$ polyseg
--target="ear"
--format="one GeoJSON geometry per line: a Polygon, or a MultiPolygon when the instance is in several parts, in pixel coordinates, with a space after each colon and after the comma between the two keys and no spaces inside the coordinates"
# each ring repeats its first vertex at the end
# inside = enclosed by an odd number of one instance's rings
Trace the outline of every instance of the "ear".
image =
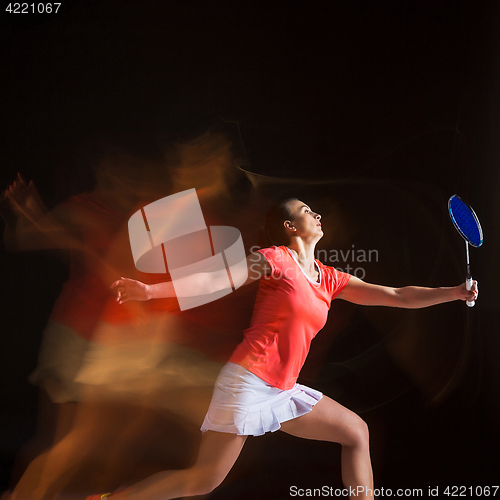
{"type": "Polygon", "coordinates": [[[285,229],[286,228],[292,230],[292,229],[295,230],[295,228],[292,224],[291,221],[288,220],[284,222],[285,229]]]}

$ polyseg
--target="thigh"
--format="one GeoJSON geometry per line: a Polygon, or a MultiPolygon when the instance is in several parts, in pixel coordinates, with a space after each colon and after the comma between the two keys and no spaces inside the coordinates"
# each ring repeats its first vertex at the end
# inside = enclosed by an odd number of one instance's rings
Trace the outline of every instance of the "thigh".
{"type": "Polygon", "coordinates": [[[281,423],[281,430],[294,436],[310,439],[337,442],[343,445],[349,445],[357,442],[360,434],[367,432],[367,427],[365,423],[358,415],[330,398],[324,396],[312,409],[309,413],[285,422],[281,423]]]}
{"type": "Polygon", "coordinates": [[[199,469],[210,470],[222,480],[227,474],[234,464],[239,455],[247,437],[235,434],[212,431],[205,431],[202,437],[199,454],[194,468],[199,469]]]}

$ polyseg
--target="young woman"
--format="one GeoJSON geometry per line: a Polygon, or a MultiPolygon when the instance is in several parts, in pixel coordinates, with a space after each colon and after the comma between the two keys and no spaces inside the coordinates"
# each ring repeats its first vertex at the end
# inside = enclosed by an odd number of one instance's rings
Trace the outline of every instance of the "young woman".
{"type": "MultiPolygon", "coordinates": [[[[273,207],[266,217],[265,233],[274,245],[252,254],[247,258],[248,283],[260,279],[259,289],[250,326],[244,333],[244,339],[220,373],[209,409],[202,426],[203,436],[198,459],[194,466],[185,470],[160,472],[122,492],[109,495],[114,500],[161,500],[209,493],[221,483],[237,459],[248,435],[259,435],[279,429],[294,436],[340,443],[342,447],[342,480],[346,488],[351,487],[358,492],[357,498],[373,498],[373,481],[369,450],[369,438],[367,426],[359,416],[321,393],[295,383],[306,357],[311,340],[325,324],[331,300],[338,297],[357,304],[412,308],[420,308],[455,300],[476,300],[477,284],[468,292],[465,285],[446,288],[405,287],[394,288],[370,284],[322,264],[314,258],[315,245],[323,235],[320,215],[312,211],[308,205],[297,199],[289,199],[273,207]]],[[[119,302],[176,296],[171,282],[147,285],[134,280],[122,278],[113,284],[119,302]]],[[[208,273],[200,273],[176,282],[177,296],[187,296],[213,292],[223,287],[208,273]]],[[[94,494],[93,499],[102,497],[94,494]]]]}

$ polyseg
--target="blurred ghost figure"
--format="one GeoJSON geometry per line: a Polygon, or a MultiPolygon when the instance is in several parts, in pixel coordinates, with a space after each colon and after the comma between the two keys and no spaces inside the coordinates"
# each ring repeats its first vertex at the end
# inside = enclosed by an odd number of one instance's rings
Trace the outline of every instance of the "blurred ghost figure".
{"type": "MultiPolygon", "coordinates": [[[[109,277],[128,270],[119,268],[122,262],[109,260],[107,253],[121,227],[125,224],[132,209],[143,199],[150,199],[155,196],[150,188],[159,184],[152,173],[156,168],[155,161],[140,159],[112,148],[103,153],[94,166],[96,185],[92,192],[73,196],[49,211],[42,201],[33,182],[26,183],[20,175],[4,194],[1,201],[2,215],[5,222],[4,240],[7,250],[57,249],[70,251],[69,277],[55,303],[43,336],[38,365],[29,380],[39,386],[57,407],[57,419],[54,445],[61,444],[68,438],[68,428],[86,435],[86,442],[73,461],[78,462],[92,446],[98,444],[98,435],[109,431],[96,432],[92,424],[101,428],[115,424],[102,418],[104,410],[95,408],[84,399],[88,389],[75,380],[109,297],[109,277]],[[146,172],[151,179],[148,183],[146,172]]],[[[54,448],[39,455],[28,467],[16,488],[14,498],[35,498],[34,491],[40,480],[58,476],[58,466],[68,470],[68,464],[59,463],[51,456],[54,448]]],[[[128,423],[134,424],[136,417],[130,413],[128,423]]]]}
{"type": "MultiPolygon", "coordinates": [[[[204,417],[221,363],[241,339],[242,326],[251,313],[245,291],[227,299],[180,314],[176,299],[142,304],[134,303],[119,305],[110,294],[109,286],[118,276],[127,275],[152,283],[165,280],[167,275],[146,275],[135,270],[128,239],[128,218],[137,209],[157,199],[182,190],[196,188],[208,225],[223,219],[224,224],[238,225],[244,216],[251,185],[242,172],[234,168],[231,141],[224,132],[213,130],[182,142],[170,142],[164,151],[166,162],[150,162],[116,151],[103,155],[95,165],[96,187],[92,192],[74,196],[49,212],[42,203],[33,183],[26,184],[20,175],[4,195],[3,212],[6,222],[5,241],[8,248],[26,250],[42,248],[69,249],[71,255],[69,279],[55,305],[45,332],[37,368],[31,377],[58,406],[58,433],[51,448],[33,460],[14,490],[12,498],[33,500],[58,497],[73,489],[114,488],[135,473],[141,479],[140,456],[153,442],[158,446],[158,427],[152,422],[170,415],[181,415],[182,427],[197,429],[204,417]],[[98,463],[103,475],[88,477],[85,472],[90,461],[98,463]]],[[[186,454],[191,454],[183,439],[184,453],[170,452],[170,458],[160,457],[163,462],[171,459],[170,466],[185,466],[186,454]]],[[[179,419],[173,418],[171,428],[178,429],[179,419]]],[[[150,474],[147,463],[142,476],[150,474]]],[[[248,230],[253,224],[243,225],[248,230]]]]}

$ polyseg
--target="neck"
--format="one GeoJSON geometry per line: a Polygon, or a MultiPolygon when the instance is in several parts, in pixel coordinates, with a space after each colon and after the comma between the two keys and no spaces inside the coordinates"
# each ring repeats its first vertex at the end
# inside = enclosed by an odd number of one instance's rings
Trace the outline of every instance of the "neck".
{"type": "Polygon", "coordinates": [[[314,254],[316,242],[307,242],[299,238],[293,240],[287,245],[290,250],[294,253],[298,261],[303,268],[307,270],[314,270],[314,254]]]}

